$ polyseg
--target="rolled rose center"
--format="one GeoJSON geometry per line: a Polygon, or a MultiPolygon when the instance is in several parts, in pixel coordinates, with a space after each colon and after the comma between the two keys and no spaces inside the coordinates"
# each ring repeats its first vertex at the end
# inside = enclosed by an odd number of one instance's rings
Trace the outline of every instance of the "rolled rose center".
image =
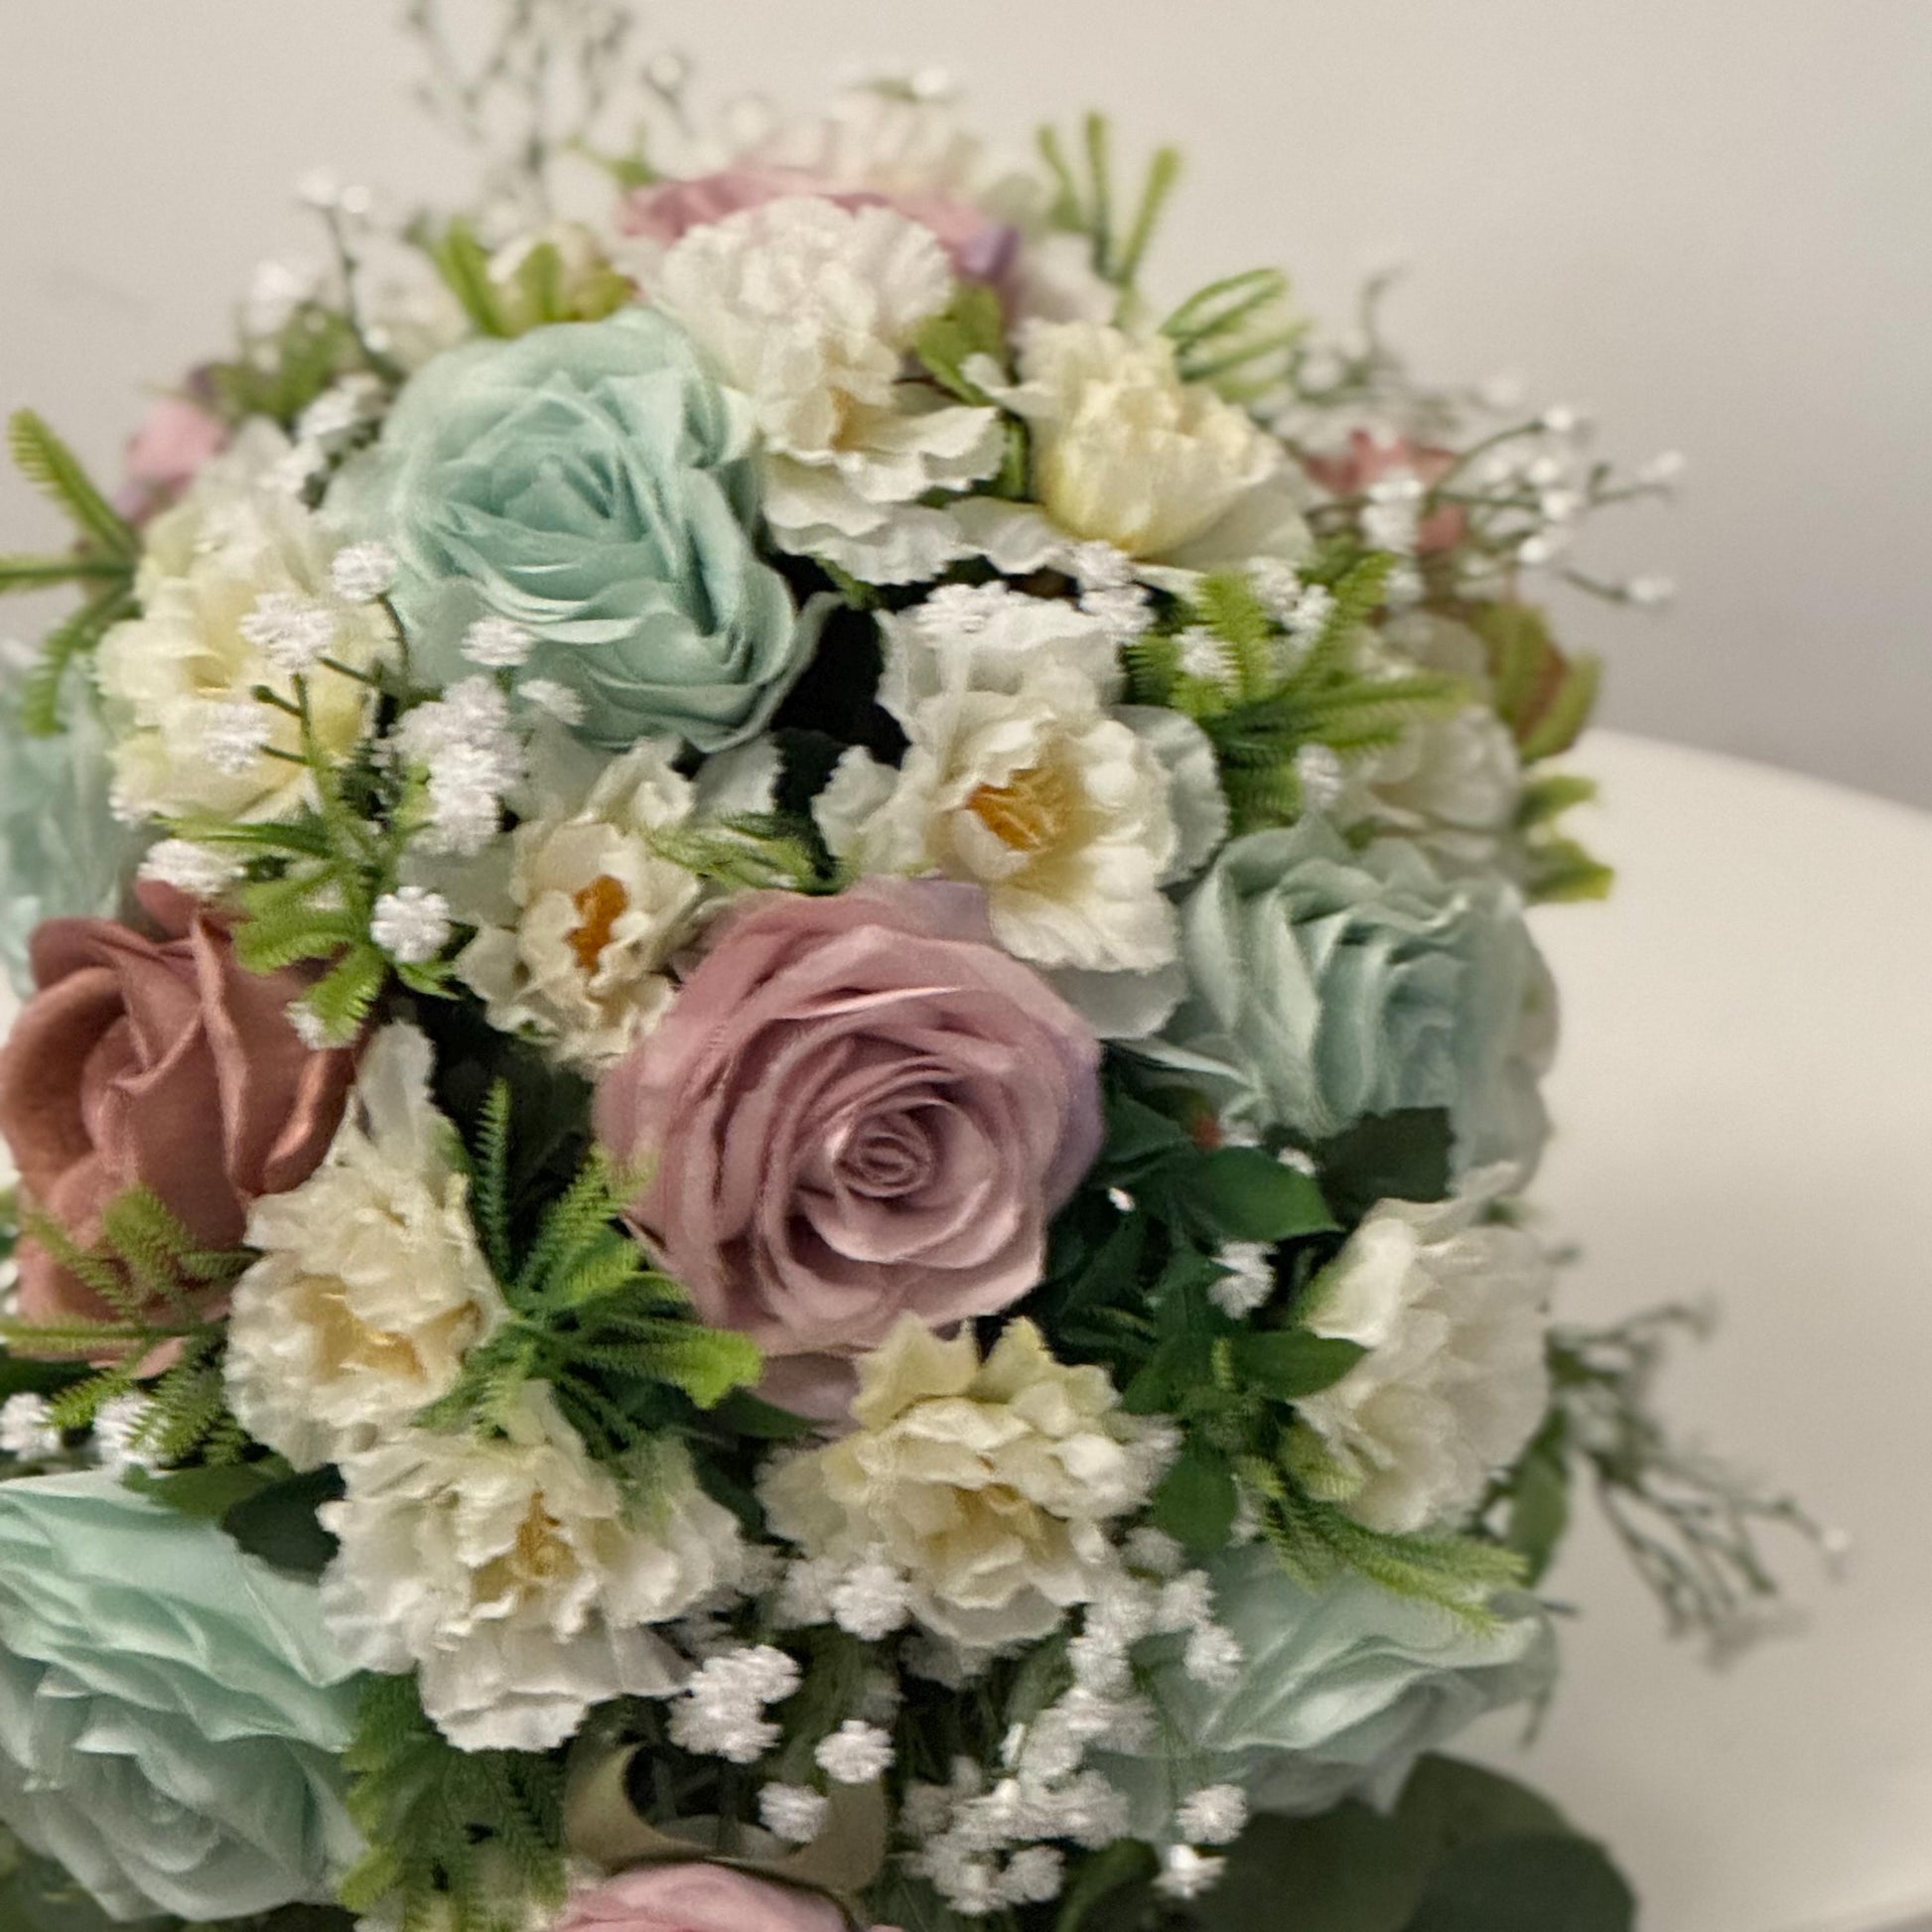
{"type": "Polygon", "coordinates": [[[631,905],[628,894],[620,880],[608,875],[601,875],[574,896],[573,900],[581,920],[569,935],[569,943],[584,973],[594,974],[604,953],[613,941],[616,923],[631,905]]]}
{"type": "Polygon", "coordinates": [[[855,1191],[881,1200],[912,1193],[928,1185],[936,1173],[936,1158],[929,1130],[915,1111],[899,1110],[865,1121],[841,1155],[836,1171],[841,1183],[855,1191]]]}

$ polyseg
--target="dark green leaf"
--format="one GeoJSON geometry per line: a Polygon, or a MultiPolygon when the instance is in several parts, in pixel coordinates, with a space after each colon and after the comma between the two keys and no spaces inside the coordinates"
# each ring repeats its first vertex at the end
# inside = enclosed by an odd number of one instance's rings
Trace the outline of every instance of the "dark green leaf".
{"type": "Polygon", "coordinates": [[[1316,1157],[1332,1203],[1345,1222],[1359,1220],[1377,1201],[1390,1198],[1426,1202],[1444,1199],[1450,1190],[1453,1128],[1446,1109],[1413,1109],[1365,1118],[1320,1146],[1316,1157]]]}
{"type": "Polygon", "coordinates": [[[1189,1445],[1163,1481],[1153,1500],[1152,1517],[1154,1524],[1197,1556],[1208,1556],[1226,1547],[1239,1505],[1239,1492],[1232,1468],[1223,1456],[1197,1441],[1189,1445]]]}
{"type": "Polygon", "coordinates": [[[1398,1821],[1353,1802],[1315,1819],[1257,1818],[1231,1852],[1223,1880],[1191,1908],[1199,1932],[1259,1932],[1259,1928],[1280,1928],[1280,1932],[1402,1932],[1421,1892],[1428,1868],[1424,1850],[1406,1841],[1398,1821]]]}
{"type": "Polygon", "coordinates": [[[1136,1174],[1173,1160],[1197,1153],[1196,1145],[1182,1126],[1167,1114],[1116,1088],[1107,1093],[1106,1140],[1102,1163],[1108,1177],[1130,1183],[1136,1174]]]}
{"type": "Polygon", "coordinates": [[[255,1462],[242,1462],[154,1473],[134,1468],[124,1478],[127,1486],[185,1516],[222,1522],[241,1505],[290,1480],[294,1472],[278,1457],[255,1462]]]}
{"type": "Polygon", "coordinates": [[[715,1417],[721,1428],[734,1438],[765,1442],[789,1442],[801,1440],[817,1433],[820,1425],[758,1397],[748,1391],[740,1390],[730,1395],[716,1408],[715,1417]]]}
{"type": "Polygon", "coordinates": [[[93,1371],[83,1362],[32,1359],[0,1352],[0,1401],[17,1394],[27,1393],[49,1396],[86,1380],[93,1371]]]}
{"type": "Polygon", "coordinates": [[[1276,1242],[1335,1229],[1336,1223],[1319,1188],[1310,1175],[1283,1164],[1259,1148],[1228,1148],[1203,1156],[1187,1181],[1189,1200],[1222,1240],[1276,1242]]]}
{"type": "Polygon", "coordinates": [[[1118,1928],[1134,1922],[1135,1917],[1123,1893],[1147,1893],[1160,1869],[1158,1858],[1150,1846],[1134,1841],[1122,1841],[1084,1860],[1074,1870],[1060,1900],[1055,1932],[1118,1932],[1118,1928]]]}
{"type": "Polygon", "coordinates": [[[1535,1587],[1547,1572],[1568,1526],[1570,1510],[1570,1477],[1564,1419],[1559,1413],[1531,1445],[1512,1474],[1504,1540],[1529,1563],[1526,1584],[1535,1587]]]}
{"type": "Polygon", "coordinates": [[[221,1527],[244,1551],[282,1569],[304,1575],[319,1575],[335,1555],[336,1541],[319,1523],[315,1512],[323,1502],[339,1499],[344,1492],[340,1475],[333,1467],[293,1476],[236,1503],[222,1515],[221,1527]]]}
{"type": "Polygon", "coordinates": [[[1463,1846],[1450,1854],[1432,1876],[1421,1906],[1403,1932],[1628,1932],[1635,1923],[1636,1902],[1628,1885],[1599,1847],[1574,1835],[1505,1838],[1463,1846]]]}
{"type": "Polygon", "coordinates": [[[1351,1341],[1315,1335],[1304,1329],[1249,1332],[1235,1336],[1231,1344],[1236,1368],[1245,1382],[1279,1399],[1294,1402],[1315,1394],[1341,1380],[1367,1352],[1362,1345],[1351,1341]]]}

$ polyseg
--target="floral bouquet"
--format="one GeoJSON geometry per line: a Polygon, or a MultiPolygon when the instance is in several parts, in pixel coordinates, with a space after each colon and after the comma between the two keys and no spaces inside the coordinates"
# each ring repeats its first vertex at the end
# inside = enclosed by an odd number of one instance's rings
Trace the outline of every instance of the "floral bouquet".
{"type": "Polygon", "coordinates": [[[996,166],[931,82],[864,88],[820,119],[706,133],[675,62],[644,70],[652,140],[605,141],[625,29],[592,9],[521,6],[475,66],[418,4],[438,105],[486,139],[526,114],[469,214],[382,223],[363,192],[310,183],[332,266],[262,272],[233,351],[155,405],[110,495],[34,414],[13,417],[13,457],[75,525],[71,545],[0,561],[0,589],[73,585],[80,602],[5,687],[0,931],[23,1004],[0,1063],[0,1124],[17,1164],[0,1436],[0,1800],[7,1926],[73,1932],[110,1920],[398,1932],[1080,1932],[1624,1927],[1631,1903],[1605,1857],[1538,1798],[1433,1750],[1479,1714],[1548,1695],[1555,1653],[1540,1583],[1585,1475],[1680,1621],[1725,1630],[1768,1590],[1753,1526],[1795,1513],[1677,1453],[1647,1405],[1667,1315],[1592,1336],[1551,1325],[1552,1260],[1520,1201],[1541,1154],[1557,1003],[1524,909],[1604,893],[1609,875],[1559,827],[1589,782],[1555,768],[1591,709],[1596,663],[1564,650],[1531,591],[1592,509],[1665,487],[1590,459],[1579,417],[1418,386],[1365,320],[1331,344],[1294,314],[1282,274],[1240,273],[1173,306],[1143,281],[1176,157],[1122,194],[1101,119],[1028,169],[996,166]],[[581,221],[550,197],[595,160],[605,189],[581,221]]]}

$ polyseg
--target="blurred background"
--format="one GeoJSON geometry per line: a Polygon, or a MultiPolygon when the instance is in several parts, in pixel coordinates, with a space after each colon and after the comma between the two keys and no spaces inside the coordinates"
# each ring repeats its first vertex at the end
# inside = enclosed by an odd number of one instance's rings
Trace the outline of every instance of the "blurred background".
{"type": "MultiPolygon", "coordinates": [[[[1123,142],[1183,141],[1191,167],[1157,279],[1179,296],[1213,273],[1280,260],[1313,313],[1342,319],[1366,271],[1407,262],[1388,322],[1426,375],[1460,380],[1516,372],[1533,400],[1580,405],[1602,421],[1604,450],[1633,464],[1670,449],[1690,459],[1676,513],[1650,505],[1605,521],[1587,556],[1606,576],[1667,575],[1681,594],[1662,614],[1578,610],[1565,634],[1610,654],[1606,721],[1932,805],[1927,557],[1932,548],[1932,5],[1926,0],[638,0],[647,42],[687,52],[715,99],[745,87],[803,104],[862,58],[871,68],[940,64],[965,82],[988,129],[1022,145],[1038,122],[1100,103],[1114,110],[1123,142]]],[[[412,106],[413,59],[394,30],[400,0],[6,1],[0,18],[0,404],[33,403],[104,469],[154,386],[227,341],[231,306],[264,255],[316,250],[291,184],[323,163],[403,203],[453,196],[452,147],[412,106]]],[[[13,548],[54,533],[24,483],[0,478],[0,528],[13,548]]]]}

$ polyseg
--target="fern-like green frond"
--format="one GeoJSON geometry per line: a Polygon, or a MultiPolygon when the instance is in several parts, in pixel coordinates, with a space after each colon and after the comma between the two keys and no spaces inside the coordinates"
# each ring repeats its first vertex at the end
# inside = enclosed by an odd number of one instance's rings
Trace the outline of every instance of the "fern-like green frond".
{"type": "Polygon", "coordinates": [[[83,541],[109,556],[131,563],[140,555],[141,539],[135,528],[112,507],[69,446],[31,409],[17,410],[9,421],[8,442],[13,461],[23,476],[70,518],[83,541]]]}

